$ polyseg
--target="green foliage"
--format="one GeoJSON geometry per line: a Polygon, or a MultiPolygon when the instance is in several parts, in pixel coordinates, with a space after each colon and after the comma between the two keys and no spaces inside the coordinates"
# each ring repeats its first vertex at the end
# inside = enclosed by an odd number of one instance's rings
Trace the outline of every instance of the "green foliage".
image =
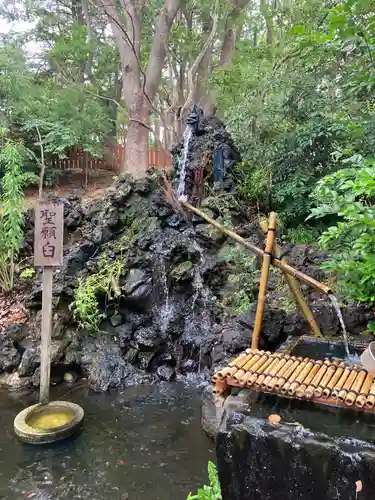
{"type": "Polygon", "coordinates": [[[247,312],[251,303],[254,301],[258,289],[259,275],[255,265],[255,257],[250,256],[249,253],[240,247],[229,247],[222,258],[229,263],[230,273],[228,277],[228,281],[229,293],[225,300],[224,306],[229,308],[232,314],[243,314],[247,312]]]}
{"type": "Polygon", "coordinates": [[[0,230],[0,287],[4,292],[8,292],[12,290],[14,282],[14,271],[15,263],[23,237],[24,220],[23,215],[23,191],[26,181],[26,177],[22,171],[22,165],[23,159],[21,146],[7,139],[0,153],[0,163],[4,170],[4,174],[2,180],[2,193],[0,201],[1,205],[0,230]]]}
{"type": "Polygon", "coordinates": [[[92,274],[85,278],[80,278],[75,293],[73,308],[75,318],[81,328],[94,332],[98,331],[100,323],[106,314],[100,312],[98,298],[98,294],[104,294],[107,300],[111,300],[120,296],[121,292],[118,284],[120,276],[124,273],[124,263],[120,260],[109,261],[108,254],[103,253],[98,265],[99,269],[97,273],[92,274]]]}
{"type": "Polygon", "coordinates": [[[109,123],[106,111],[100,100],[87,93],[87,88],[81,83],[74,82],[64,85],[59,84],[53,79],[38,80],[37,76],[28,67],[25,56],[21,48],[16,45],[6,45],[0,48],[0,63],[2,70],[0,77],[0,99],[4,105],[0,125],[7,129],[9,138],[22,137],[25,145],[33,153],[30,158],[35,165],[35,158],[40,162],[40,148],[43,147],[45,154],[59,155],[63,156],[67,149],[76,145],[81,145],[87,151],[93,154],[99,154],[101,150],[101,144],[109,129],[109,123]]]}
{"type": "Polygon", "coordinates": [[[328,227],[319,240],[322,247],[330,251],[332,258],[324,264],[326,270],[337,273],[349,297],[372,304],[375,300],[375,159],[365,159],[358,154],[345,157],[341,161],[347,168],[340,169],[335,173],[322,179],[317,185],[313,195],[316,207],[312,209],[310,217],[319,218],[336,217],[336,223],[328,227]]]}
{"type": "Polygon", "coordinates": [[[21,271],[19,276],[21,280],[25,281],[29,281],[30,279],[34,277],[35,273],[35,269],[31,267],[27,267],[21,271]]]}
{"type": "Polygon", "coordinates": [[[319,232],[312,228],[301,225],[299,225],[295,228],[290,228],[288,229],[285,237],[286,241],[295,244],[308,244],[315,243],[319,236],[319,232]]]}
{"type": "MultiPolygon", "coordinates": [[[[278,2],[273,9],[268,9],[267,14],[273,16],[273,42],[258,37],[255,43],[253,35],[244,38],[237,44],[231,68],[218,68],[213,74],[211,82],[218,104],[241,151],[244,163],[237,168],[239,191],[245,203],[256,204],[263,213],[275,209],[290,227],[301,224],[310,211],[312,201],[309,195],[321,178],[337,170],[338,165],[333,156],[335,150],[348,148],[369,157],[375,146],[375,117],[373,105],[373,92],[375,84],[374,53],[375,40],[374,3],[369,0],[359,1],[348,0],[339,2],[332,8],[322,8],[321,1],[296,1],[278,2]]],[[[249,32],[256,34],[263,30],[267,20],[254,16],[247,23],[249,32]]]]}
{"type": "Polygon", "coordinates": [[[186,500],[222,500],[220,485],[217,470],[215,464],[210,461],[209,460],[208,467],[209,486],[204,486],[198,489],[197,494],[193,495],[190,493],[186,500]]]}

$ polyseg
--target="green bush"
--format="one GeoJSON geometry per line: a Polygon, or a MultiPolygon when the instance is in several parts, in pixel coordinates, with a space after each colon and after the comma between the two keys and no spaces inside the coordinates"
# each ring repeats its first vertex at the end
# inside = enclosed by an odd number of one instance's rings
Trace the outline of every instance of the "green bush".
{"type": "Polygon", "coordinates": [[[23,157],[22,153],[23,151],[21,146],[11,141],[6,140],[0,154],[0,163],[3,168],[4,174],[2,180],[2,194],[0,200],[1,207],[0,226],[0,289],[5,292],[10,292],[14,284],[14,272],[16,260],[23,237],[24,224],[23,209],[23,205],[24,197],[23,190],[28,180],[28,176],[22,172],[23,157]]]}
{"type": "Polygon", "coordinates": [[[338,220],[323,233],[319,240],[320,245],[331,253],[331,259],[324,264],[324,268],[337,274],[344,289],[349,297],[365,303],[373,303],[375,299],[375,159],[365,159],[359,154],[348,156],[346,152],[337,154],[343,164],[348,166],[324,178],[318,183],[313,195],[316,207],[312,209],[310,218],[322,218],[335,216],[338,220]]]}

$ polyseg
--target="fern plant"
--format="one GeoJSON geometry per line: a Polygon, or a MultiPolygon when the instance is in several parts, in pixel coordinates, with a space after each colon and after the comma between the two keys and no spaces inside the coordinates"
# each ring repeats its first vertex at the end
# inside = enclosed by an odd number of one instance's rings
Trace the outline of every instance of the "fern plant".
{"type": "Polygon", "coordinates": [[[216,465],[210,461],[208,463],[208,468],[209,486],[203,486],[203,488],[199,488],[196,494],[194,495],[190,493],[187,500],[222,500],[222,496],[216,465]]]}
{"type": "Polygon", "coordinates": [[[80,278],[78,282],[78,286],[75,292],[75,299],[73,305],[74,316],[80,327],[89,331],[98,331],[100,323],[105,316],[100,310],[97,295],[103,292],[109,300],[118,297],[121,293],[118,282],[120,277],[124,271],[124,263],[120,260],[116,260],[112,262],[108,262],[108,255],[104,252],[99,263],[99,271],[85,278],[80,278]]]}

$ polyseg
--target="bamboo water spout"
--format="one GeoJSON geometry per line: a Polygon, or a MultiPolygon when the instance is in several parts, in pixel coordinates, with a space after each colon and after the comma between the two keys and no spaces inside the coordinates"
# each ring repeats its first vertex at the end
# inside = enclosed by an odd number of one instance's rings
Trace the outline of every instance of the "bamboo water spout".
{"type": "MultiPolygon", "coordinates": [[[[248,242],[233,231],[229,230],[207,215],[201,210],[191,205],[190,203],[180,200],[180,204],[187,209],[199,216],[224,234],[225,234],[233,240],[240,244],[247,249],[258,256],[263,258],[265,254],[264,251],[248,242]]],[[[322,292],[328,294],[332,293],[331,288],[324,284],[310,277],[277,258],[272,258],[271,264],[292,276],[322,292]]]]}

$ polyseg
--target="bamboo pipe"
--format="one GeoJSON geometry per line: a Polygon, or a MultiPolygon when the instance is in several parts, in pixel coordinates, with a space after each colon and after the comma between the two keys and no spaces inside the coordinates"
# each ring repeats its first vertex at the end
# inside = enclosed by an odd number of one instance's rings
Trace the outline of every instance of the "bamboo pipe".
{"type": "Polygon", "coordinates": [[[320,360],[316,361],[314,365],[306,377],[303,381],[303,383],[297,388],[296,392],[296,396],[300,398],[301,398],[306,395],[305,394],[306,390],[322,366],[324,361],[320,360]]]}
{"type": "Polygon", "coordinates": [[[325,374],[331,363],[328,359],[326,359],[307,388],[304,395],[308,399],[312,397],[314,393],[314,390],[317,389],[320,382],[325,374]]]}
{"type": "Polygon", "coordinates": [[[227,379],[223,379],[216,382],[214,387],[213,390],[213,394],[218,395],[220,395],[224,393],[228,388],[227,379]]]}
{"type": "MultiPolygon", "coordinates": [[[[295,277],[289,274],[284,270],[282,271],[292,293],[297,304],[300,308],[305,318],[309,325],[312,332],[315,336],[322,337],[322,334],[309,307],[300,289],[299,284],[295,277]]],[[[277,243],[274,243],[273,251],[276,258],[280,258],[282,251],[280,247],[277,243]]],[[[267,232],[267,228],[266,221],[262,220],[260,223],[261,230],[266,234],[267,232]]],[[[281,261],[282,263],[286,263],[285,257],[281,261]]]]}
{"type": "Polygon", "coordinates": [[[284,356],[275,363],[266,375],[265,377],[261,377],[257,380],[256,385],[258,386],[262,386],[264,389],[267,385],[268,381],[272,379],[287,362],[291,356],[287,355],[289,356],[284,356]]]}
{"type": "Polygon", "coordinates": [[[356,400],[356,406],[362,409],[366,402],[368,395],[369,392],[373,383],[373,377],[372,375],[368,373],[364,382],[360,390],[360,393],[356,400]]]}
{"type": "MultiPolygon", "coordinates": [[[[199,216],[207,222],[212,225],[221,232],[229,237],[249,250],[253,253],[260,257],[264,257],[264,251],[248,242],[236,233],[224,227],[216,221],[207,215],[201,210],[184,201],[180,201],[181,205],[199,216]]],[[[332,292],[331,288],[324,284],[319,282],[294,268],[288,264],[283,262],[276,258],[273,258],[271,264],[284,271],[298,279],[324,293],[328,294],[332,292]]]]}
{"type": "Polygon", "coordinates": [[[214,382],[217,380],[223,379],[227,376],[231,376],[240,368],[246,364],[254,355],[249,348],[247,350],[228,364],[229,365],[213,375],[212,380],[214,382]],[[235,370],[233,373],[233,368],[235,370]]]}
{"type": "Polygon", "coordinates": [[[278,379],[284,374],[293,363],[296,359],[295,357],[290,357],[289,355],[285,358],[287,359],[286,363],[279,367],[277,367],[277,370],[271,370],[266,378],[263,380],[261,385],[263,390],[267,390],[272,390],[273,386],[269,389],[269,387],[272,381],[275,380],[275,384],[278,379]]]}
{"type": "Polygon", "coordinates": [[[293,396],[295,392],[299,386],[305,379],[306,378],[313,367],[314,366],[314,362],[312,360],[308,360],[310,361],[306,362],[302,370],[299,374],[298,376],[288,389],[288,395],[293,396]]]}
{"type": "Polygon", "coordinates": [[[267,362],[270,353],[266,353],[252,366],[251,370],[248,370],[241,378],[237,377],[237,379],[242,386],[246,384],[249,380],[253,374],[258,374],[259,368],[260,370],[263,365],[263,364],[267,362]]]}
{"type": "Polygon", "coordinates": [[[291,374],[289,379],[281,388],[281,393],[286,394],[291,386],[300,374],[304,369],[306,365],[309,360],[309,358],[304,358],[304,360],[296,367],[295,371],[291,374]]]}
{"type": "Polygon", "coordinates": [[[295,359],[295,357],[293,362],[287,367],[283,373],[281,372],[277,375],[269,382],[267,386],[267,390],[272,391],[275,387],[275,390],[279,390],[288,379],[290,376],[295,370],[302,360],[302,358],[299,358],[295,359]]]}
{"type": "Polygon", "coordinates": [[[361,370],[358,375],[353,384],[349,392],[346,397],[345,402],[348,406],[352,406],[354,403],[359,393],[364,381],[367,376],[367,372],[363,370],[361,370]]]}
{"type": "Polygon", "coordinates": [[[254,374],[253,375],[249,380],[248,382],[248,386],[253,384],[254,382],[257,387],[267,376],[267,375],[273,367],[279,363],[281,354],[280,354],[275,357],[270,357],[267,361],[258,371],[258,373],[254,374]]]}
{"type": "Polygon", "coordinates": [[[344,385],[338,394],[338,399],[343,402],[345,400],[348,393],[354,383],[356,379],[358,374],[358,370],[356,369],[352,369],[344,385]]]}
{"type": "Polygon", "coordinates": [[[375,383],[374,381],[370,389],[369,394],[366,401],[366,407],[370,409],[371,409],[374,407],[375,403],[375,383]]]}
{"type": "MultiPolygon", "coordinates": [[[[324,398],[328,398],[331,392],[335,385],[340,379],[344,371],[345,367],[345,363],[336,361],[332,364],[334,369],[331,372],[331,366],[327,371],[327,381],[324,376],[320,386],[322,388],[319,398],[322,394],[324,398]],[[337,371],[336,369],[337,366],[337,371]]],[[[314,395],[317,396],[317,391],[314,391],[314,395]]]]}
{"type": "Polygon", "coordinates": [[[263,356],[264,352],[263,350],[261,351],[257,351],[251,359],[243,366],[241,368],[234,376],[235,379],[238,380],[254,365],[258,362],[259,359],[263,356]]]}
{"type": "Polygon", "coordinates": [[[276,223],[277,214],[275,212],[271,212],[270,217],[268,231],[261,272],[258,297],[258,301],[255,320],[252,337],[252,349],[258,349],[259,343],[259,339],[263,320],[266,292],[269,273],[269,269],[271,264],[273,247],[275,239],[276,223]]]}
{"type": "Polygon", "coordinates": [[[345,384],[350,374],[351,370],[349,367],[346,367],[343,372],[335,387],[333,388],[332,392],[332,396],[334,397],[338,397],[338,394],[345,384]]]}

